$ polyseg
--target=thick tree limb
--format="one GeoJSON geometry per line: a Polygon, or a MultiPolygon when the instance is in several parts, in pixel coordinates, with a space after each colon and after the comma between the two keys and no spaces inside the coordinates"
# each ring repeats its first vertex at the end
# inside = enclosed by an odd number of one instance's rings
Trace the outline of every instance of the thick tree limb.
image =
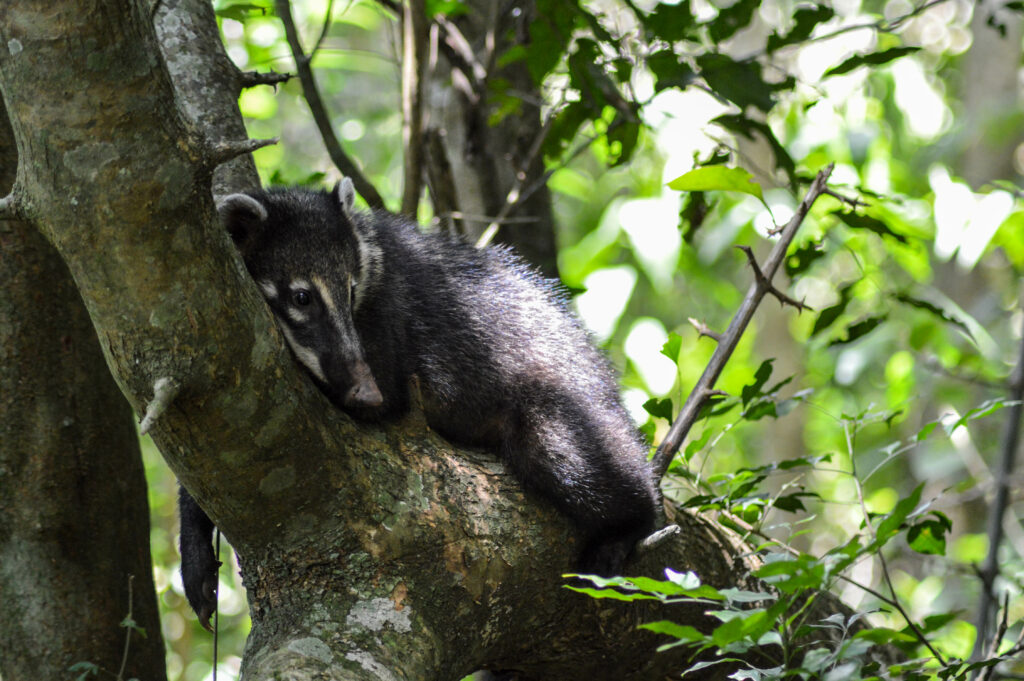
{"type": "Polygon", "coordinates": [[[791,219],[783,229],[779,238],[763,268],[755,270],[755,279],[726,331],[722,336],[708,365],[687,399],[654,456],[652,464],[658,478],[663,477],[673,457],[678,450],[696,419],[705,401],[711,396],[713,387],[764,296],[774,291],[770,281],[784,260],[788,247],[814,202],[824,191],[833,166],[829,165],[818,174],[791,219]]]}
{"type": "Polygon", "coordinates": [[[371,208],[385,208],[383,198],[357,165],[344,151],[334,132],[310,66],[310,61],[303,51],[291,11],[289,0],[275,0],[276,11],[284,26],[287,41],[292,53],[303,92],[326,149],[334,164],[343,174],[351,179],[357,191],[371,208]]]}

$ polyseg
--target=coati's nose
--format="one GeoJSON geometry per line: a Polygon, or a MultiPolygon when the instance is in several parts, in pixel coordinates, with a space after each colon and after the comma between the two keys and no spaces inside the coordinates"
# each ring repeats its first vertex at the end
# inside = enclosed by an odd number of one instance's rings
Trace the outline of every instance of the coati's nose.
{"type": "Polygon", "coordinates": [[[372,408],[381,406],[383,398],[368,366],[364,363],[360,363],[353,371],[354,384],[345,395],[343,401],[346,406],[352,408],[372,408]]]}

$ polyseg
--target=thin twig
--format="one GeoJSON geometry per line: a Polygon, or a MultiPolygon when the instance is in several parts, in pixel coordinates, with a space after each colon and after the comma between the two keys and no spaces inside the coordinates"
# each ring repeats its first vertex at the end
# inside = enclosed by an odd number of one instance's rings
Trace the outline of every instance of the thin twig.
{"type": "Polygon", "coordinates": [[[327,151],[336,167],[346,176],[352,180],[356,190],[372,208],[384,208],[384,203],[380,194],[353,161],[348,157],[334,133],[327,113],[311,70],[309,60],[302,49],[288,0],[275,0],[276,11],[284,26],[287,40],[293,56],[304,95],[327,151]]]}
{"type": "Polygon", "coordinates": [[[831,189],[827,189],[824,193],[855,209],[859,207],[866,207],[871,205],[867,202],[855,197],[851,198],[831,189]]]}
{"type": "MultiPolygon", "coordinates": [[[[879,560],[882,574],[891,595],[891,604],[900,614],[916,637],[933,655],[944,668],[948,664],[939,651],[934,648],[905,610],[899,600],[891,578],[886,559],[880,546],[876,554],[879,560]]],[[[865,496],[862,484],[857,474],[855,455],[849,421],[845,420],[842,423],[851,465],[850,475],[854,483],[861,510],[864,517],[864,523],[871,535],[873,540],[877,540],[877,531],[871,520],[870,514],[867,508],[865,496]]]]}
{"type": "Polygon", "coordinates": [[[240,84],[243,89],[261,85],[276,85],[290,80],[295,75],[290,73],[279,73],[272,70],[268,72],[248,71],[239,71],[238,77],[240,84]]]}
{"type": "MultiPolygon", "coordinates": [[[[1024,396],[1024,340],[1019,347],[1018,362],[1011,381],[1012,389],[1010,399],[1014,401],[1008,412],[1003,434],[1003,443],[998,472],[993,474],[995,491],[988,519],[988,553],[981,569],[982,591],[976,622],[977,637],[972,657],[979,655],[984,647],[990,627],[990,611],[994,597],[993,586],[999,572],[998,553],[1003,537],[1003,520],[1009,500],[1010,487],[1020,435],[1020,426],[1024,396]]],[[[1024,306],[1024,293],[1020,298],[1024,306]]]]}
{"type": "MultiPolygon", "coordinates": [[[[853,31],[872,29],[883,33],[890,32],[898,28],[907,21],[935,6],[950,1],[948,0],[930,0],[919,5],[908,12],[891,20],[882,19],[877,21],[853,24],[839,28],[829,33],[811,37],[793,44],[803,46],[815,42],[825,41],[853,31]]],[[[767,48],[752,56],[763,56],[767,54],[767,48]]],[[[791,46],[782,46],[781,50],[791,46]]]]}
{"type": "Polygon", "coordinates": [[[429,31],[429,22],[426,15],[425,0],[409,0],[403,4],[402,25],[402,43],[403,47],[402,74],[403,144],[404,151],[403,190],[400,212],[406,215],[415,217],[422,192],[424,155],[423,134],[423,93],[429,31]]]}
{"type": "Polygon", "coordinates": [[[701,337],[708,337],[720,343],[721,338],[721,334],[718,333],[711,330],[705,323],[698,320],[695,318],[691,317],[687,320],[695,329],[698,333],[698,339],[701,337]]]}
{"type": "Polygon", "coordinates": [[[333,10],[334,0],[328,0],[328,4],[326,10],[324,23],[322,27],[321,32],[313,48],[310,52],[309,59],[312,60],[320,49],[324,40],[333,21],[333,10]]]}
{"type": "Polygon", "coordinates": [[[140,434],[146,435],[151,427],[163,414],[179,392],[180,386],[173,378],[161,377],[154,382],[154,397],[147,406],[145,414],[140,423],[140,434]]]}
{"type": "Polygon", "coordinates": [[[553,112],[547,118],[536,136],[521,165],[519,171],[515,175],[515,179],[512,187],[508,193],[504,204],[497,215],[483,232],[476,243],[477,248],[483,248],[492,241],[501,225],[518,203],[525,200],[529,195],[523,192],[523,186],[527,177],[527,172],[537,156],[544,142],[551,127],[554,117],[553,112]]]}
{"type": "Polygon", "coordinates": [[[773,286],[770,281],[762,272],[753,254],[752,250],[749,246],[741,245],[737,245],[736,248],[742,251],[746,254],[749,264],[754,273],[756,283],[768,293],[772,295],[783,305],[790,305],[797,308],[801,312],[805,309],[812,309],[801,301],[797,301],[783,293],[773,286]]]}
{"type": "Polygon", "coordinates": [[[264,147],[278,143],[278,137],[268,139],[255,139],[237,140],[212,143],[208,147],[206,159],[210,168],[214,168],[239,156],[250,153],[264,147]]]}
{"type": "MultiPolygon", "coordinates": [[[[652,466],[658,479],[664,476],[672,459],[695,422],[706,399],[710,398],[712,389],[762,299],[769,291],[761,280],[755,280],[751,285],[744,299],[717,347],[705,370],[658,449],[652,461],[652,466]]],[[[762,268],[763,281],[769,283],[784,260],[788,247],[816,199],[823,193],[834,165],[831,164],[819,172],[793,216],[783,230],[778,241],[762,268]]]]}
{"type": "MultiPolygon", "coordinates": [[[[127,664],[131,638],[132,626],[126,626],[125,643],[121,662],[119,670],[117,674],[117,681],[122,681],[127,664]]],[[[133,585],[134,575],[128,574],[128,611],[126,620],[130,622],[133,621],[133,585]]]]}
{"type": "Polygon", "coordinates": [[[17,195],[13,190],[12,193],[0,199],[0,220],[15,220],[24,218],[22,207],[17,198],[17,195]]]}

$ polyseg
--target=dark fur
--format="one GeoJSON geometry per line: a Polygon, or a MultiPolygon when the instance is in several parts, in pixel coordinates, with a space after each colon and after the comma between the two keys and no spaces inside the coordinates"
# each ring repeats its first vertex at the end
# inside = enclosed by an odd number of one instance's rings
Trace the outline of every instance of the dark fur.
{"type": "MultiPolygon", "coordinates": [[[[325,303],[315,291],[308,324],[296,324],[287,311],[288,295],[268,296],[268,302],[292,341],[316,354],[323,378],[312,378],[333,402],[360,420],[378,420],[399,415],[409,410],[409,378],[417,374],[428,424],[454,443],[493,449],[507,462],[525,487],[550,501],[577,524],[584,540],[579,569],[608,575],[619,569],[637,540],[652,530],[658,494],[646,458],[646,449],[619,399],[614,372],[569,309],[559,288],[536,274],[505,247],[479,249],[442,234],[422,234],[413,223],[385,213],[365,214],[350,212],[350,186],[341,185],[332,193],[290,189],[251,193],[267,212],[266,220],[244,201],[222,204],[222,216],[256,282],[284,294],[295,279],[327,281],[331,298],[354,325],[356,336],[348,337],[329,322],[325,303]],[[347,304],[349,276],[357,281],[354,313],[347,304]],[[362,376],[358,367],[364,360],[372,377],[362,376]],[[378,253],[380,258],[359,258],[363,251],[378,253]]],[[[212,558],[195,557],[195,543],[184,526],[192,516],[183,491],[182,539],[183,575],[190,602],[202,615],[202,572],[212,558]]]]}

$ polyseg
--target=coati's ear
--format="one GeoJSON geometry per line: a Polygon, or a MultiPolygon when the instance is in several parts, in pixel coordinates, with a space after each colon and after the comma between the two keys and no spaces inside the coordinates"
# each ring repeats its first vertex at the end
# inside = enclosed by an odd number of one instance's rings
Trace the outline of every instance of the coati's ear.
{"type": "Polygon", "coordinates": [[[242,246],[268,218],[268,213],[265,207],[256,199],[246,194],[236,193],[227,196],[218,201],[217,206],[218,212],[226,230],[238,246],[242,246]]]}
{"type": "Polygon", "coordinates": [[[355,194],[353,183],[350,178],[346,177],[335,185],[333,192],[335,200],[337,201],[346,217],[351,218],[353,213],[355,194]]]}

